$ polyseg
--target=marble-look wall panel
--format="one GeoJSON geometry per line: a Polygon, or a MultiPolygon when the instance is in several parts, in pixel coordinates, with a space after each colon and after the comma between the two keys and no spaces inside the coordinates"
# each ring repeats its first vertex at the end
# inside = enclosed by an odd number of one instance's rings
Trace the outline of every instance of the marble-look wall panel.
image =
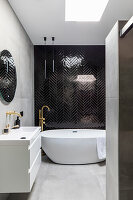
{"type": "Polygon", "coordinates": [[[118,56],[119,58],[118,39],[118,32],[119,26],[118,22],[117,22],[109,34],[106,39],[106,79],[106,98],[119,98],[119,60],[118,56]]]}
{"type": "Polygon", "coordinates": [[[106,101],[106,113],[108,113],[106,117],[106,127],[107,143],[107,147],[106,152],[107,150],[106,167],[106,185],[107,183],[106,190],[106,196],[107,200],[118,200],[119,198],[119,191],[118,172],[118,127],[118,121],[119,103],[119,99],[115,98],[107,98],[106,101]]]}
{"type": "Polygon", "coordinates": [[[118,119],[119,105],[119,60],[118,55],[119,57],[119,51],[118,34],[119,26],[118,22],[117,22],[106,39],[106,124],[107,144],[107,157],[106,162],[107,166],[106,170],[107,176],[107,180],[106,184],[107,184],[106,188],[107,188],[106,192],[106,196],[107,200],[119,200],[119,186],[118,159],[118,141],[119,139],[118,135],[119,123],[118,119]]]}
{"type": "MultiPolygon", "coordinates": [[[[6,111],[13,110],[19,112],[23,110],[24,112],[24,116],[21,120],[23,126],[30,126],[34,124],[34,108],[33,110],[34,102],[34,47],[18,19],[9,4],[7,0],[0,0],[0,51],[6,49],[10,51],[14,59],[16,65],[17,75],[17,87],[15,97],[13,101],[9,104],[5,106],[0,100],[0,135],[2,132],[2,130],[5,126],[6,114],[5,116],[6,111]]],[[[0,194],[0,200],[5,200],[8,196],[8,194],[0,194]]],[[[15,119],[15,118],[12,119],[12,125],[15,119]]]]}
{"type": "MultiPolygon", "coordinates": [[[[129,200],[133,199],[133,30],[131,30],[124,38],[120,39],[119,61],[120,63],[120,75],[119,73],[120,81],[120,103],[119,122],[119,156],[120,156],[119,160],[120,186],[120,200],[129,200]]],[[[121,21],[120,24],[122,23],[121,21]]]]}

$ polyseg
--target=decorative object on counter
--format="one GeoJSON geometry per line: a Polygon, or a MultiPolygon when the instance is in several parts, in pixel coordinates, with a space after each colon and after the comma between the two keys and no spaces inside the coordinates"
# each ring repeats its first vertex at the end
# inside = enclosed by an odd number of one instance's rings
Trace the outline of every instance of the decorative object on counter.
{"type": "Polygon", "coordinates": [[[50,108],[48,106],[44,105],[39,111],[39,126],[41,126],[41,131],[44,131],[43,125],[44,126],[45,122],[44,113],[43,115],[44,111],[44,107],[45,108],[49,109],[47,110],[50,111],[50,108]]]}
{"type": "Polygon", "coordinates": [[[0,97],[3,103],[4,102],[6,104],[11,102],[13,99],[15,95],[17,83],[17,78],[16,69],[15,65],[14,60],[11,54],[8,50],[3,50],[0,54],[0,97]]]}
{"type": "Polygon", "coordinates": [[[9,126],[5,126],[7,127],[5,129],[4,127],[3,134],[9,134],[10,128],[9,130],[9,126]]]}
{"type": "Polygon", "coordinates": [[[21,127],[18,125],[16,125],[11,128],[13,129],[17,129],[21,127]]]}

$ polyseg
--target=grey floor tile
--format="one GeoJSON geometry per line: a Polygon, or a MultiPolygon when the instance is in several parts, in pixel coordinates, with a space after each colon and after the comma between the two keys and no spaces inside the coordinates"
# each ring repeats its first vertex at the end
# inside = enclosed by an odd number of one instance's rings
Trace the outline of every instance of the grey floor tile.
{"type": "Polygon", "coordinates": [[[36,180],[31,193],[27,194],[11,194],[8,200],[105,200],[105,196],[106,174],[106,170],[105,163],[100,164],[82,165],[60,165],[52,163],[46,156],[43,158],[41,166],[36,180]]]}

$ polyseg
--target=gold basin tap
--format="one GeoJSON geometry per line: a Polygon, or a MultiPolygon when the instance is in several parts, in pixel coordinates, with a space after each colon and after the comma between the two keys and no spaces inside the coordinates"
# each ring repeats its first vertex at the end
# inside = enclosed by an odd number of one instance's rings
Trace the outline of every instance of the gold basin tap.
{"type": "MultiPolygon", "coordinates": [[[[6,126],[4,130],[7,130],[8,129],[7,133],[8,132],[9,132],[11,128],[10,121],[11,123],[11,116],[14,115],[15,117],[15,115],[21,118],[22,116],[23,118],[23,111],[19,113],[14,111],[10,111],[6,112],[6,126]]],[[[19,126],[17,127],[16,125],[15,127],[19,128],[19,126]]]]}
{"type": "Polygon", "coordinates": [[[46,107],[49,112],[50,110],[50,108],[48,106],[44,105],[39,111],[39,126],[41,126],[41,131],[44,131],[43,125],[45,124],[44,111],[44,110],[46,107]]]}
{"type": "Polygon", "coordinates": [[[20,113],[13,111],[9,111],[5,113],[7,114],[5,115],[15,115],[21,117],[22,117],[21,113],[20,113]]]}

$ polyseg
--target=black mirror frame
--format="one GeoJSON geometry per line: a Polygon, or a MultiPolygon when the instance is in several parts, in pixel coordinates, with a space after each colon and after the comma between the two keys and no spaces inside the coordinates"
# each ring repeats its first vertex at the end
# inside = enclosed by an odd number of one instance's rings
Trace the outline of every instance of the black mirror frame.
{"type": "Polygon", "coordinates": [[[16,90],[17,84],[17,77],[16,68],[13,57],[12,57],[11,53],[7,50],[3,50],[0,54],[0,97],[1,101],[5,104],[9,104],[14,98],[16,90]]]}

